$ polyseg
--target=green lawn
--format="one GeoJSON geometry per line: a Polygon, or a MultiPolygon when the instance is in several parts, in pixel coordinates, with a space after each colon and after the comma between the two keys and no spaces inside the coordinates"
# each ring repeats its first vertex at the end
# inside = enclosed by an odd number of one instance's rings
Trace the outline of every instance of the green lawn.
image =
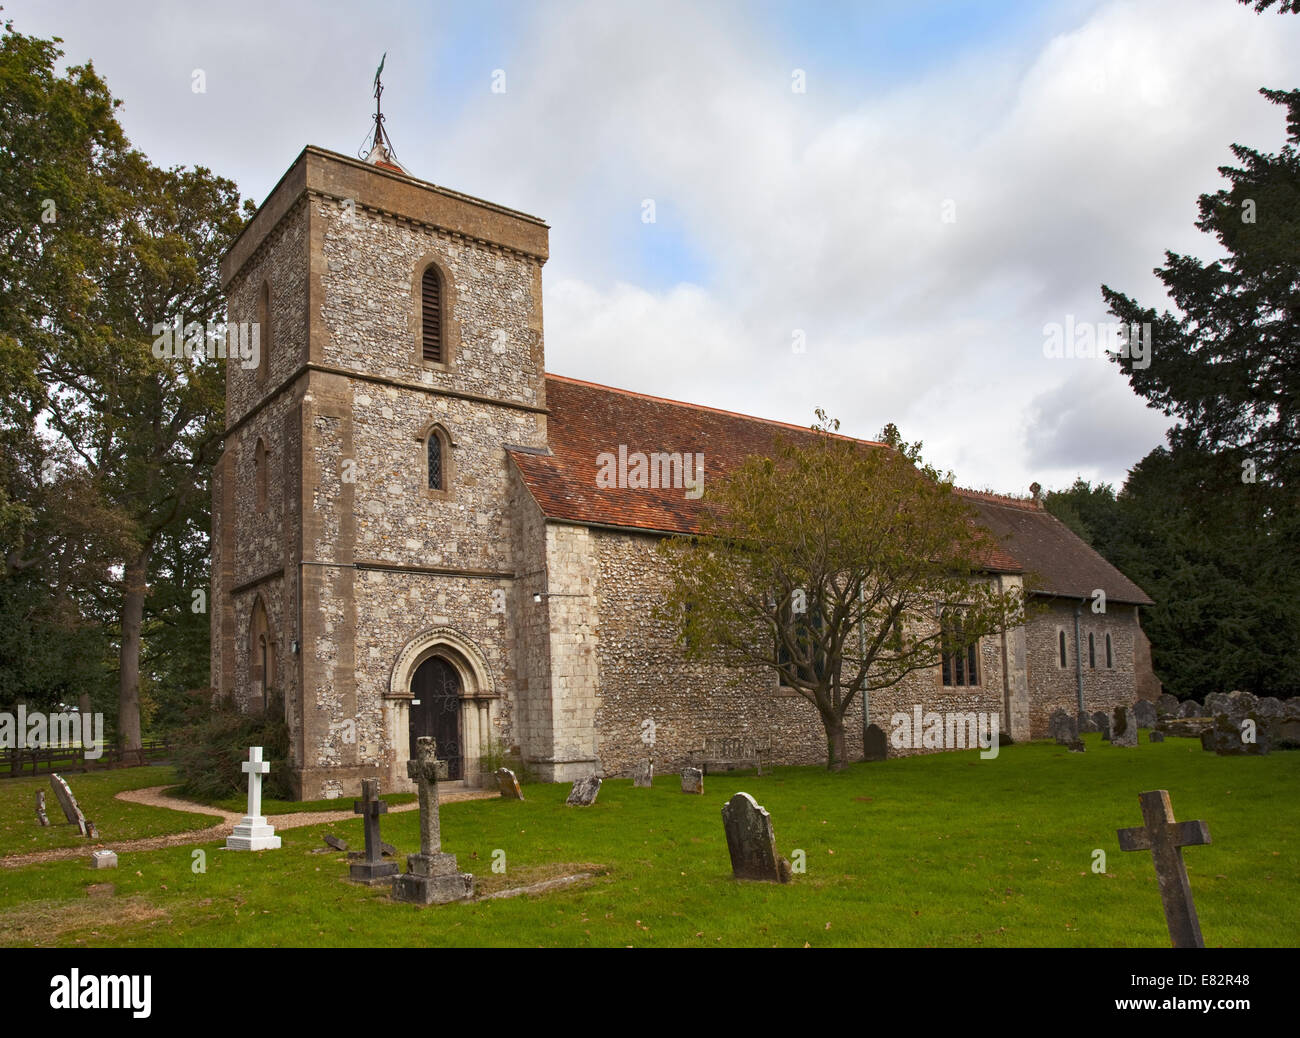
{"type": "MultiPolygon", "coordinates": [[[[177,780],[174,770],[166,766],[148,766],[63,775],[86,818],[94,822],[103,841],[135,839],[207,828],[221,820],[215,816],[176,811],[126,802],[114,798],[119,791],[172,784],[177,780]]],[[[0,855],[19,854],[65,847],[86,845],[88,841],[66,819],[53,790],[49,775],[0,780],[0,855]],[[46,812],[52,826],[44,829],[38,825],[35,812],[35,794],[38,789],[45,792],[46,812]]]]}
{"type": "MultiPolygon", "coordinates": [[[[682,795],[675,774],[637,790],[627,780],[607,781],[592,809],[566,808],[567,786],[528,785],[524,803],[494,799],[450,804],[442,812],[443,845],[490,890],[596,865],[607,870],[588,885],[536,897],[426,908],[390,903],[383,892],[344,884],[345,857],[312,853],[325,826],[284,831],[282,851],[246,854],[206,846],[206,873],[192,872],[192,848],[122,854],[119,870],[95,873],[83,861],[50,863],[0,872],[0,942],[14,944],[233,946],[733,946],[1168,946],[1150,854],[1119,852],[1114,830],[1139,824],[1138,792],[1166,787],[1178,818],[1207,820],[1214,844],[1185,851],[1207,946],[1294,946],[1300,933],[1300,813],[1295,808],[1300,752],[1257,758],[1218,758],[1183,738],[1123,751],[1092,737],[1083,756],[1045,742],[1004,748],[997,760],[981,761],[975,752],[939,754],[854,767],[834,776],[816,768],[780,768],[771,775],[708,776],[704,797],[682,795]],[[726,798],[743,788],[772,812],[780,853],[806,852],[807,872],[785,887],[732,881],[719,811],[726,798]],[[1106,851],[1106,874],[1092,873],[1094,848],[1106,851]],[[490,871],[496,849],[506,852],[507,874],[490,871]]],[[[419,845],[416,812],[385,816],[383,835],[406,853],[419,845]]],[[[360,821],[331,826],[359,847],[360,821]]]]}

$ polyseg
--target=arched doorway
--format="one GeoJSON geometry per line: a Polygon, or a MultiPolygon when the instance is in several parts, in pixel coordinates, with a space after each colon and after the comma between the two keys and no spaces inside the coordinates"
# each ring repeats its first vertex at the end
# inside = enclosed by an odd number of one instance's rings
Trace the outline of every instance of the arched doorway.
{"type": "Polygon", "coordinates": [[[461,680],[455,668],[444,657],[435,655],[423,661],[416,669],[411,680],[411,702],[409,716],[409,760],[418,760],[416,740],[423,735],[435,739],[437,757],[447,762],[449,781],[462,779],[463,753],[461,726],[461,680]]]}

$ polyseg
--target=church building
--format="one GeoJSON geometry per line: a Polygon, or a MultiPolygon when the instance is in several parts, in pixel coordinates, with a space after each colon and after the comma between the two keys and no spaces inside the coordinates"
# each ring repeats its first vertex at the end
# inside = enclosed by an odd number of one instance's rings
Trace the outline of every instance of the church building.
{"type": "MultiPolygon", "coordinates": [[[[291,736],[290,767],[297,796],[307,799],[357,794],[362,778],[378,777],[387,792],[412,788],[404,767],[418,735],[433,735],[452,782],[479,785],[487,763],[513,753],[541,780],[624,775],[646,755],[643,721],[654,721],[656,770],[676,770],[710,738],[748,736],[770,741],[772,764],[824,762],[824,730],[813,706],[769,675],[737,684],[718,668],[686,663],[651,612],[661,580],[652,549],[663,536],[696,530],[703,499],[682,485],[638,488],[597,479],[603,458],[651,451],[699,482],[737,458],[771,449],[776,435],[800,435],[798,427],[548,374],[544,364],[542,268],[548,257],[548,227],[541,219],[413,178],[379,144],[365,162],[309,146],[299,155],[222,259],[229,322],[260,326],[258,365],[227,364],[225,438],[213,482],[211,686],[248,710],[283,709],[291,736]]],[[[914,709],[991,711],[1014,740],[1045,737],[1052,711],[1103,710],[1158,693],[1137,612],[1151,599],[1045,510],[1039,500],[962,492],[1003,545],[987,575],[1005,586],[1024,585],[1043,606],[1022,626],[983,641],[962,665],[913,674],[897,687],[870,694],[867,719],[889,730],[890,715],[914,709]],[[1097,589],[1105,592],[1105,612],[1093,610],[1097,589]]],[[[860,698],[847,719],[850,757],[861,756],[865,723],[860,698]]]]}

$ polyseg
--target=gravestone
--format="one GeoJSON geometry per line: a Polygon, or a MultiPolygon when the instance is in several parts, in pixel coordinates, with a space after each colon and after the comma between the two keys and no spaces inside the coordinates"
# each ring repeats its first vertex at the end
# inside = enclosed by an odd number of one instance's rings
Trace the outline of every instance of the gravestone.
{"type": "Polygon", "coordinates": [[[68,822],[77,825],[80,835],[87,836],[86,820],[70,788],[64,779],[57,774],[51,774],[51,784],[57,800],[58,800],[68,822]]]}
{"type": "Polygon", "coordinates": [[[386,857],[394,857],[398,854],[396,848],[392,845],[385,842],[381,842],[382,855],[386,857]]]}
{"type": "Polygon", "coordinates": [[[1165,741],[1165,737],[1164,733],[1158,730],[1150,730],[1148,734],[1148,743],[1161,743],[1165,741]]]}
{"type": "Polygon", "coordinates": [[[1218,692],[1207,694],[1204,700],[1204,713],[1200,716],[1210,716],[1220,713],[1227,713],[1231,711],[1233,699],[1229,694],[1218,692]]]}
{"type": "Polygon", "coordinates": [[[681,774],[681,792],[688,794],[703,794],[703,771],[699,768],[685,768],[681,774]]]}
{"type": "Polygon", "coordinates": [[[118,865],[118,858],[116,852],[109,850],[97,850],[92,852],[92,866],[96,869],[101,869],[116,868],[118,865]]]}
{"type": "Polygon", "coordinates": [[[1087,733],[1096,733],[1098,730],[1096,723],[1090,714],[1085,712],[1077,715],[1076,719],[1077,731],[1080,736],[1087,733]]]}
{"type": "Polygon", "coordinates": [[[738,792],[722,807],[722,819],[734,876],[738,879],[772,882],[790,882],[790,865],[777,855],[773,828],[769,813],[747,793],[738,792]]]}
{"type": "Polygon", "coordinates": [[[1133,704],[1131,715],[1137,728],[1153,728],[1157,722],[1157,710],[1155,704],[1148,700],[1139,699],[1133,704]]]}
{"type": "Polygon", "coordinates": [[[1203,948],[1204,944],[1181,851],[1183,846],[1206,845],[1211,843],[1207,824],[1202,821],[1176,823],[1168,793],[1165,789],[1141,793],[1139,797],[1144,823],[1141,827],[1117,830],[1120,846],[1123,851],[1150,850],[1156,870],[1166,920],[1173,948],[1203,948]]]}
{"type": "Polygon", "coordinates": [[[653,774],[653,765],[651,761],[647,760],[639,763],[635,768],[633,775],[634,787],[641,788],[648,788],[652,787],[653,774]]]}
{"type": "Polygon", "coordinates": [[[364,860],[349,865],[349,878],[354,881],[367,884],[386,883],[399,871],[397,863],[383,860],[379,821],[380,816],[388,812],[388,804],[379,799],[379,783],[377,779],[362,779],[362,798],[354,803],[354,813],[363,816],[365,847],[364,860]]]}
{"type": "Polygon", "coordinates": [[[500,796],[504,799],[524,800],[518,779],[511,769],[503,767],[494,772],[498,780],[500,796]]]}
{"type": "Polygon", "coordinates": [[[281,848],[281,838],[275,834],[275,830],[261,814],[262,777],[269,772],[270,764],[262,759],[262,747],[250,747],[248,760],[241,764],[241,768],[249,777],[247,804],[247,814],[234,828],[232,835],[226,840],[226,849],[248,851],[281,848]]]}
{"type": "Polygon", "coordinates": [[[1130,748],[1138,746],[1138,727],[1126,706],[1114,706],[1110,738],[1112,745],[1117,747],[1130,748]]]}
{"type": "Polygon", "coordinates": [[[1241,722],[1247,719],[1219,713],[1210,725],[1203,729],[1200,735],[1203,750],[1211,751],[1220,756],[1267,755],[1271,749],[1271,732],[1269,726],[1255,722],[1255,742],[1246,742],[1243,737],[1244,730],[1241,722]]]}
{"type": "Polygon", "coordinates": [[[1179,713],[1179,716],[1183,718],[1196,718],[1205,716],[1200,703],[1193,699],[1189,699],[1182,702],[1179,713]]]}
{"type": "Polygon", "coordinates": [[[1102,736],[1102,739],[1108,741],[1111,736],[1111,720],[1109,715],[1104,712],[1099,711],[1092,714],[1093,721],[1102,736]]]}
{"type": "Polygon", "coordinates": [[[1055,740],[1058,745],[1067,745],[1078,738],[1078,733],[1074,717],[1062,710],[1056,710],[1049,717],[1049,735],[1055,740]]]}
{"type": "Polygon", "coordinates": [[[889,746],[887,735],[881,727],[873,723],[868,726],[864,734],[864,761],[871,762],[883,761],[887,759],[889,746]]]}
{"type": "Polygon", "coordinates": [[[421,838],[421,852],[407,856],[407,872],[394,877],[391,896],[394,900],[421,905],[438,904],[467,899],[474,895],[474,875],[458,872],[456,856],[442,851],[441,844],[437,779],[446,773],[436,758],[436,743],[431,737],[422,736],[417,739],[417,759],[407,761],[407,774],[418,783],[421,838]]]}
{"type": "Polygon", "coordinates": [[[95,823],[91,820],[87,819],[85,823],[86,827],[86,835],[89,839],[96,840],[100,837],[95,823]]]}
{"type": "Polygon", "coordinates": [[[44,790],[36,790],[36,813],[39,824],[43,827],[48,827],[50,824],[46,809],[44,790]]]}
{"type": "Polygon", "coordinates": [[[1169,716],[1174,717],[1179,716],[1180,702],[1176,697],[1168,693],[1162,693],[1155,702],[1158,716],[1169,716]]]}
{"type": "Polygon", "coordinates": [[[330,847],[341,852],[347,852],[349,849],[349,844],[343,839],[332,834],[323,834],[323,841],[330,847]]]}
{"type": "Polygon", "coordinates": [[[1066,744],[1069,752],[1082,753],[1086,751],[1086,746],[1082,739],[1076,738],[1066,744]]]}
{"type": "Polygon", "coordinates": [[[601,785],[601,779],[593,775],[576,780],[566,801],[567,806],[591,806],[596,801],[601,785]]]}
{"type": "Polygon", "coordinates": [[[1243,714],[1255,711],[1258,705],[1258,697],[1247,691],[1235,691],[1230,694],[1231,707],[1228,711],[1243,714]]]}
{"type": "Polygon", "coordinates": [[[1256,712],[1259,718],[1271,720],[1281,718],[1284,713],[1284,707],[1281,700],[1271,696],[1259,698],[1256,704],[1256,712]]]}

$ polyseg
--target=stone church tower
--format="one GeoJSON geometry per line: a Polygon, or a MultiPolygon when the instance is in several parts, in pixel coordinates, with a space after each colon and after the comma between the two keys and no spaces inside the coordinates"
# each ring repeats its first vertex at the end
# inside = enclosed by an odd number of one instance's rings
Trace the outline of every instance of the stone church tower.
{"type": "Polygon", "coordinates": [[[529,543],[514,516],[508,448],[533,452],[547,447],[541,269],[548,256],[548,227],[539,219],[413,179],[382,154],[364,162],[308,146],[223,257],[221,273],[230,322],[258,322],[261,360],[255,368],[227,365],[227,430],[213,485],[212,688],[251,710],[282,707],[291,733],[291,763],[296,793],[305,799],[352,794],[364,777],[378,777],[386,790],[410,788],[404,765],[416,734],[433,734],[454,778],[476,783],[484,752],[519,746],[516,688],[527,688],[510,619],[534,604],[519,546],[529,543]]]}

